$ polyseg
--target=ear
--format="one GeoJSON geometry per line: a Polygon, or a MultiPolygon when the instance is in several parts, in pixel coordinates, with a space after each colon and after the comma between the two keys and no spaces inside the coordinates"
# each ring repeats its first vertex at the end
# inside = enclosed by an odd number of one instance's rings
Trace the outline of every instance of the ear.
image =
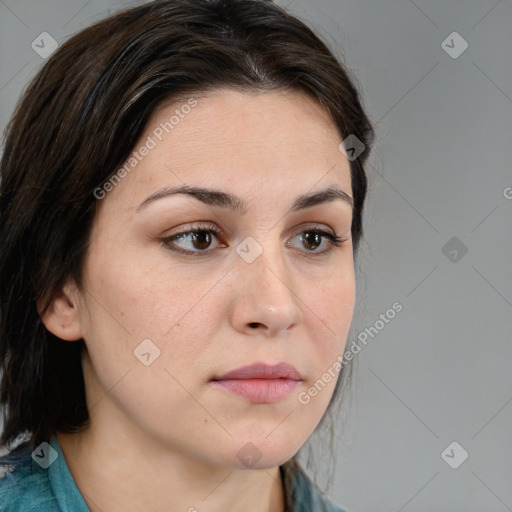
{"type": "MultiPolygon", "coordinates": [[[[75,341],[83,338],[78,305],[78,291],[75,284],[68,281],[55,297],[46,311],[41,317],[43,323],[48,330],[60,339],[67,341],[75,341]]],[[[40,313],[42,304],[38,304],[40,313]]]]}

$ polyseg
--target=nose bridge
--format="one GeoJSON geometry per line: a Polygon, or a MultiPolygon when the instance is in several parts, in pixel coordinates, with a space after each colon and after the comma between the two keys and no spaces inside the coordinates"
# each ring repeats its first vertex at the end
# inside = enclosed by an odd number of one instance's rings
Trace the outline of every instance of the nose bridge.
{"type": "Polygon", "coordinates": [[[272,234],[266,233],[259,237],[259,241],[249,235],[236,249],[238,255],[237,264],[237,269],[243,272],[244,279],[254,280],[253,284],[263,284],[268,285],[275,281],[290,291],[288,287],[292,286],[290,279],[289,271],[280,244],[272,240],[272,234]]]}
{"type": "Polygon", "coordinates": [[[288,266],[280,243],[273,242],[271,234],[267,233],[266,236],[262,236],[259,241],[249,236],[236,248],[237,256],[235,263],[235,278],[236,286],[242,288],[239,297],[247,307],[243,309],[246,323],[263,324],[270,328],[280,328],[285,329],[299,320],[301,315],[300,305],[294,287],[293,275],[288,266]]]}

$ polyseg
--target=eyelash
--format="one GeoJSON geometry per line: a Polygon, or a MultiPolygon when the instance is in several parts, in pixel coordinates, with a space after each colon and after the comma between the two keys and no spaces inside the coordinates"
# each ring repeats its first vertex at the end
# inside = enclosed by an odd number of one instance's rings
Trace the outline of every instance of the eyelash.
{"type": "MultiPolygon", "coordinates": [[[[186,235],[195,234],[206,232],[214,234],[217,239],[222,235],[221,231],[213,225],[209,224],[204,225],[200,225],[186,231],[183,231],[161,239],[161,242],[171,251],[187,255],[196,256],[205,256],[210,254],[214,249],[192,251],[187,249],[179,248],[175,246],[171,246],[175,240],[186,235]]],[[[339,237],[319,228],[312,228],[299,232],[296,236],[307,233],[320,235],[322,238],[326,238],[328,241],[328,247],[322,251],[305,251],[309,255],[325,255],[334,249],[343,245],[348,239],[339,237]]]]}

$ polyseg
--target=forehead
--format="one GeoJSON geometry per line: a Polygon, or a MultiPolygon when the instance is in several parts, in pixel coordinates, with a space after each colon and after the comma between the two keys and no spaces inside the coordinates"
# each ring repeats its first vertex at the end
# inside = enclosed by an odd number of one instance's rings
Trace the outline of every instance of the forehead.
{"type": "Polygon", "coordinates": [[[199,185],[231,191],[241,197],[250,198],[273,194],[272,200],[279,200],[279,195],[288,192],[296,196],[314,188],[320,188],[336,183],[350,195],[351,187],[349,162],[339,148],[342,139],[327,112],[319,103],[305,94],[294,91],[282,92],[248,93],[227,89],[222,89],[203,94],[184,96],[162,104],[151,116],[133,151],[144,154],[128,177],[112,195],[120,193],[122,186],[126,191],[124,196],[131,206],[140,203],[141,195],[153,193],[156,188],[167,186],[199,185]],[[145,145],[151,149],[142,151],[145,145]]]}
{"type": "MultiPolygon", "coordinates": [[[[160,105],[148,122],[145,131],[150,132],[169,123],[173,125],[169,133],[187,136],[190,146],[201,147],[201,141],[235,142],[237,144],[267,144],[271,140],[277,142],[301,142],[315,147],[319,142],[318,137],[339,138],[335,125],[324,108],[316,101],[304,93],[297,91],[243,92],[231,89],[220,89],[205,94],[183,97],[160,105]],[[252,133],[253,139],[240,140],[245,133],[252,133]],[[188,108],[193,101],[195,106],[188,108]]],[[[297,152],[300,147],[293,147],[297,152]]]]}
{"type": "Polygon", "coordinates": [[[262,172],[273,169],[274,175],[291,167],[321,167],[325,172],[335,164],[341,170],[349,171],[348,161],[340,153],[339,146],[341,139],[336,126],[325,109],[316,101],[305,94],[297,91],[277,91],[261,93],[247,93],[225,88],[200,95],[192,95],[160,106],[149,120],[142,138],[153,135],[158,145],[168,148],[168,165],[172,167],[173,160],[177,161],[179,156],[186,156],[187,164],[207,164],[224,160],[225,170],[234,165],[237,171],[262,172]]]}

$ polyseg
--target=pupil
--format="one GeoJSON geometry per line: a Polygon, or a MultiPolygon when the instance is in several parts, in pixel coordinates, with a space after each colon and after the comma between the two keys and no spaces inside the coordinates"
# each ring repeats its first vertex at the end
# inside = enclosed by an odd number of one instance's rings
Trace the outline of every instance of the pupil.
{"type": "Polygon", "coordinates": [[[303,240],[307,241],[308,246],[311,242],[312,243],[316,246],[314,247],[307,247],[311,249],[316,249],[321,243],[321,236],[317,233],[308,233],[303,235],[303,240]]]}
{"type": "Polygon", "coordinates": [[[194,246],[199,249],[207,249],[211,242],[211,236],[209,232],[203,231],[201,232],[192,234],[194,246]]]}

